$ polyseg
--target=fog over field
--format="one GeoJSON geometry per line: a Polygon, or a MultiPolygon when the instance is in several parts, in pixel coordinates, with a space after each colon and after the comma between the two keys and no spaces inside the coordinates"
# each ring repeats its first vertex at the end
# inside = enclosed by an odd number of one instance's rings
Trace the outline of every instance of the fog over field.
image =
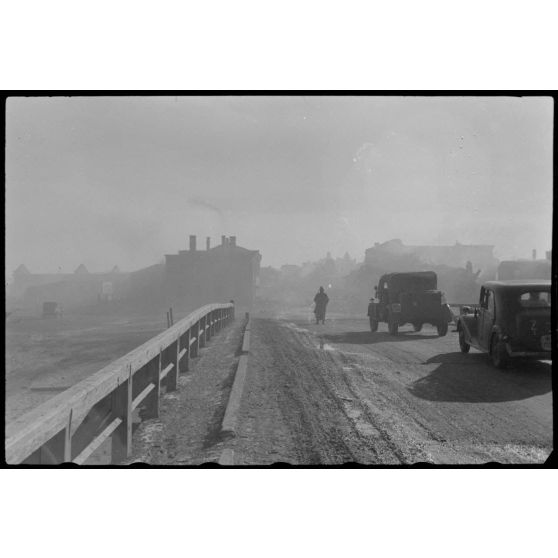
{"type": "Polygon", "coordinates": [[[542,258],[551,247],[552,195],[552,98],[274,97],[214,97],[10,98],[7,105],[6,184],[6,270],[8,277],[21,262],[33,272],[71,272],[82,262],[92,271],[103,271],[117,264],[126,271],[161,262],[163,255],[187,248],[188,234],[217,239],[222,235],[237,235],[240,245],[261,251],[263,267],[321,259],[327,251],[341,257],[346,251],[361,261],[365,248],[395,237],[407,244],[493,243],[499,259],[529,257],[534,247],[542,258]]]}

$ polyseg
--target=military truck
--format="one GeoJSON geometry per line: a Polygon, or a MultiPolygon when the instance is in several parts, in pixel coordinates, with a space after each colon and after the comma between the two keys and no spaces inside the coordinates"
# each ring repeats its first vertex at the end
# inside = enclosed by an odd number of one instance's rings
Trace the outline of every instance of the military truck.
{"type": "Polygon", "coordinates": [[[448,324],[452,319],[452,314],[445,300],[444,294],[437,289],[437,274],[431,270],[421,272],[402,272],[385,274],[381,277],[378,285],[375,289],[375,296],[371,301],[368,308],[371,332],[377,332],[379,322],[387,322],[390,335],[397,335],[399,327],[408,323],[412,324],[416,332],[421,331],[423,324],[428,323],[434,325],[437,329],[439,336],[446,336],[448,329],[448,324]]]}

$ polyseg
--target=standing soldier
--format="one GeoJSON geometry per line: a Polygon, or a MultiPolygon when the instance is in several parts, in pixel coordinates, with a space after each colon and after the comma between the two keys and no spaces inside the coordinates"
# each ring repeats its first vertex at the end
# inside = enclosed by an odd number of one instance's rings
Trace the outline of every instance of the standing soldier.
{"type": "Polygon", "coordinates": [[[319,324],[320,320],[325,325],[325,320],[326,308],[329,301],[329,298],[325,292],[323,287],[319,287],[319,292],[315,295],[314,299],[315,307],[314,311],[316,318],[316,324],[319,324]]]}

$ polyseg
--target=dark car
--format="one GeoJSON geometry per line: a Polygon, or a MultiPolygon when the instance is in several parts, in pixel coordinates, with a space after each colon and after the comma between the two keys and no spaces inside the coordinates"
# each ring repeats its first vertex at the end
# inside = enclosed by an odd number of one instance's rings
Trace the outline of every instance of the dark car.
{"type": "Polygon", "coordinates": [[[551,359],[551,297],[550,290],[551,282],[547,280],[488,281],[481,287],[479,305],[475,308],[463,307],[462,312],[457,321],[460,348],[463,353],[468,353],[471,346],[490,354],[493,365],[499,368],[504,368],[512,358],[521,357],[540,359],[551,359]]]}
{"type": "Polygon", "coordinates": [[[402,272],[386,274],[382,276],[376,289],[376,297],[369,304],[368,310],[371,332],[377,331],[379,322],[387,322],[390,334],[397,335],[399,326],[410,322],[418,333],[425,322],[436,326],[440,336],[446,335],[448,328],[448,323],[453,317],[442,292],[437,289],[437,274],[431,270],[422,272],[402,272]]]}

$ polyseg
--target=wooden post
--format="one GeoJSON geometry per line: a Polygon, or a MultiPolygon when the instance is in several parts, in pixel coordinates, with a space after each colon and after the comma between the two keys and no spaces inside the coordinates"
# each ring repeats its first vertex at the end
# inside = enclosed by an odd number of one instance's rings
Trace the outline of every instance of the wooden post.
{"type": "Polygon", "coordinates": [[[204,347],[205,345],[205,317],[199,319],[198,326],[198,349],[204,347]]]}
{"type": "Polygon", "coordinates": [[[111,421],[119,417],[123,421],[114,432],[111,437],[111,463],[117,464],[131,455],[132,443],[132,379],[131,366],[128,364],[128,379],[121,384],[112,392],[111,401],[111,421]]]}
{"type": "Polygon", "coordinates": [[[187,349],[183,358],[183,362],[180,368],[180,371],[189,371],[189,361],[191,357],[190,337],[190,328],[184,335],[184,339],[183,348],[187,349]]]}
{"type": "Polygon", "coordinates": [[[170,320],[171,326],[174,325],[173,312],[172,308],[173,307],[169,308],[170,320]]]}
{"type": "Polygon", "coordinates": [[[173,369],[167,374],[166,379],[166,388],[167,392],[177,390],[178,374],[178,369],[179,365],[178,358],[178,354],[180,350],[180,346],[179,339],[178,338],[174,344],[176,346],[173,351],[173,343],[168,349],[168,354],[171,356],[165,364],[165,366],[171,363],[174,364],[173,369]]]}
{"type": "Polygon", "coordinates": [[[205,317],[206,323],[205,323],[207,335],[206,340],[208,341],[211,339],[212,335],[212,316],[210,311],[205,317]]]}
{"type": "Polygon", "coordinates": [[[65,461],[66,453],[65,446],[67,427],[66,427],[55,435],[40,448],[39,464],[59,464],[65,461]]]}
{"type": "Polygon", "coordinates": [[[195,339],[191,346],[192,351],[191,356],[192,354],[192,358],[198,356],[199,352],[199,333],[200,329],[199,326],[199,322],[196,323],[196,324],[191,327],[190,332],[190,336],[192,332],[193,331],[195,339]]]}
{"type": "Polygon", "coordinates": [[[158,418],[159,414],[160,384],[161,358],[160,352],[159,355],[153,359],[146,365],[148,381],[154,384],[155,387],[146,399],[147,403],[144,408],[142,414],[142,418],[148,419],[153,418],[158,418]]]}
{"type": "Polygon", "coordinates": [[[68,421],[66,426],[64,436],[65,434],[64,445],[64,462],[70,462],[72,458],[71,451],[71,426],[72,420],[73,410],[71,409],[69,414],[68,421]]]}

